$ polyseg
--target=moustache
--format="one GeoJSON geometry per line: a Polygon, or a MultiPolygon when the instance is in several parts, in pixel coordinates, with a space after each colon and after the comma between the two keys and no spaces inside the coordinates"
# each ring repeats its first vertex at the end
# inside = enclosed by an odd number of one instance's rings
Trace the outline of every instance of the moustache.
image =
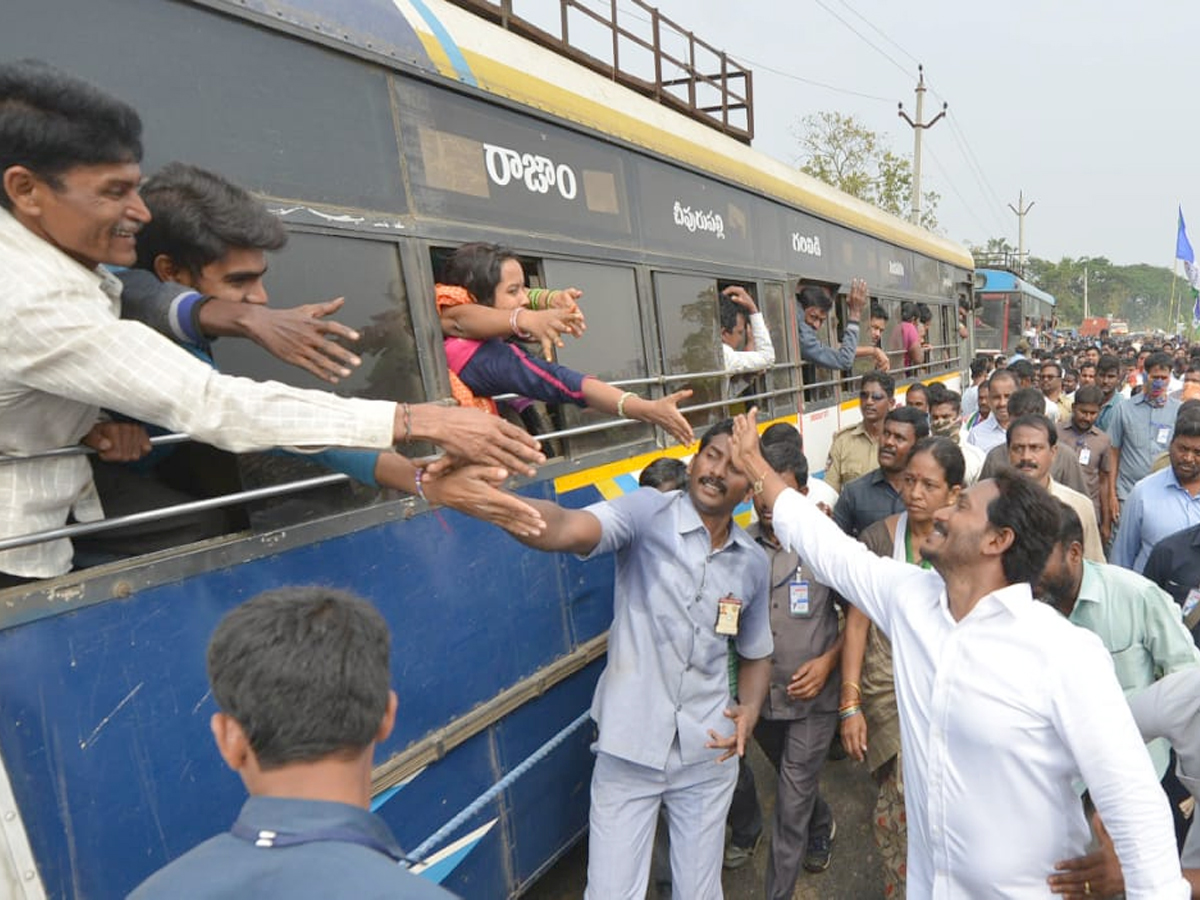
{"type": "Polygon", "coordinates": [[[723,494],[727,492],[727,487],[723,479],[713,476],[702,476],[699,480],[700,484],[714,488],[723,494]]]}

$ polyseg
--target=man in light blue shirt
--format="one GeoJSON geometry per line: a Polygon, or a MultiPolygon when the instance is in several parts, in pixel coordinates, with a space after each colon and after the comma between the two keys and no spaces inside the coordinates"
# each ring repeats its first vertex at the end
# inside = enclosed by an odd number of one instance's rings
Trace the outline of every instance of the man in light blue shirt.
{"type": "Polygon", "coordinates": [[[1114,564],[1141,572],[1155,544],[1173,534],[1200,522],[1200,408],[1189,407],[1181,412],[1174,425],[1174,433],[1168,448],[1171,466],[1146,477],[1136,484],[1125,502],[1111,557],[1114,564]]]}
{"type": "MultiPolygon", "coordinates": [[[[1163,676],[1200,664],[1200,653],[1182,619],[1180,608],[1166,592],[1144,577],[1118,566],[1096,563],[1083,558],[1083,529],[1076,511],[1062,503],[1060,531],[1038,584],[1040,595],[1076,624],[1098,635],[1112,656],[1117,678],[1127,696],[1148,687],[1163,676]]],[[[1148,746],[1159,779],[1166,775],[1170,749],[1164,741],[1155,741],[1148,746]]]]}
{"type": "Polygon", "coordinates": [[[1146,390],[1116,408],[1108,427],[1109,436],[1112,442],[1117,479],[1116,487],[1118,500],[1124,504],[1135,484],[1149,473],[1155,458],[1166,450],[1170,442],[1180,402],[1167,396],[1172,360],[1162,352],[1149,356],[1146,365],[1147,379],[1146,390]]]}
{"type": "Polygon", "coordinates": [[[614,551],[616,560],[614,617],[609,636],[608,661],[596,689],[591,712],[598,726],[590,809],[588,882],[585,897],[591,900],[642,897],[646,891],[654,826],[660,805],[665,805],[670,829],[672,880],[676,896],[706,900],[719,900],[725,822],[737,776],[737,766],[724,760],[743,753],[768,690],[773,646],[768,607],[769,577],[766,553],[732,519],[732,511],[749,496],[750,480],[730,462],[731,419],[710,428],[690,464],[687,490],[664,493],[649,488],[576,511],[545,501],[529,501],[549,520],[542,536],[522,540],[538,549],[579,553],[591,557],[614,551]],[[733,638],[740,660],[736,704],[731,697],[727,666],[729,638],[733,638]]]}

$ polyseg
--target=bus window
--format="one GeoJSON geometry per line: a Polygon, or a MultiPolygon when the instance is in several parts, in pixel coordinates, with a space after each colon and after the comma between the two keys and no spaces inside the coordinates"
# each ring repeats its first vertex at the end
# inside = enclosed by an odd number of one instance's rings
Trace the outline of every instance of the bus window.
{"type": "MultiPolygon", "coordinates": [[[[655,272],[653,279],[663,373],[674,376],[689,374],[693,376],[670,381],[668,388],[672,391],[687,387],[693,390],[693,396],[686,402],[688,406],[718,403],[722,398],[724,376],[719,327],[718,289],[716,279],[655,272]]],[[[720,420],[725,415],[719,405],[686,414],[689,422],[697,429],[720,420]]]]}
{"type": "MultiPolygon", "coordinates": [[[[426,400],[398,250],[392,242],[293,232],[285,249],[272,258],[267,284],[274,306],[291,306],[343,296],[347,299],[336,319],[358,331],[362,337],[353,349],[363,358],[361,366],[332,389],[340,395],[414,402],[426,400]]],[[[249,511],[254,528],[271,528],[370,504],[382,498],[382,492],[356,483],[343,483],[257,504],[249,511]]],[[[276,380],[307,388],[331,389],[328,384],[273,357],[249,341],[225,339],[215,343],[215,359],[222,372],[264,380],[276,380]]],[[[250,453],[238,457],[243,489],[253,489],[326,474],[330,471],[299,456],[274,453],[250,453]]]]}
{"type": "MultiPolygon", "coordinates": [[[[546,286],[552,288],[578,287],[583,293],[580,304],[587,318],[587,330],[581,339],[564,337],[565,346],[557,351],[558,362],[575,370],[588,373],[609,382],[645,379],[648,374],[642,334],[635,274],[633,268],[551,259],[541,261],[541,273],[546,286]]],[[[575,456],[598,448],[632,444],[652,437],[650,425],[634,424],[607,431],[595,432],[568,438],[569,455],[575,456]]],[[[563,428],[571,428],[596,422],[598,417],[568,403],[560,407],[563,428]]],[[[643,396],[651,396],[650,386],[643,384],[632,384],[627,388],[643,396]]]]}
{"type": "Polygon", "coordinates": [[[900,301],[888,298],[873,298],[872,302],[882,307],[888,318],[881,341],[881,346],[888,355],[889,363],[889,370],[894,374],[902,369],[904,358],[903,338],[900,326],[900,301]]]}
{"type": "Polygon", "coordinates": [[[798,354],[795,323],[789,320],[789,305],[786,301],[785,285],[780,282],[765,282],[759,304],[772,339],[776,354],[775,368],[766,376],[766,389],[775,395],[756,402],[758,406],[767,411],[772,418],[797,413],[797,373],[795,362],[798,354]],[[774,394],[777,390],[785,393],[774,394]]]}
{"type": "MultiPolygon", "coordinates": [[[[798,295],[805,287],[814,286],[821,288],[835,301],[825,322],[817,331],[818,340],[825,346],[837,346],[844,327],[840,324],[845,321],[845,295],[840,292],[840,285],[804,280],[796,283],[796,317],[801,320],[805,314],[798,295]]],[[[803,396],[805,407],[829,405],[835,398],[835,388],[842,373],[806,361],[801,357],[803,382],[804,387],[803,396]]]]}

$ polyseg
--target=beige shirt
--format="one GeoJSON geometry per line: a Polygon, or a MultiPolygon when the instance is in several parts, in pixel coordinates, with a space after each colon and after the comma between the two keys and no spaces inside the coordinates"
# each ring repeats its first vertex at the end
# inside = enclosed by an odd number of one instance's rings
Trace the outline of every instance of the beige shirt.
{"type": "Polygon", "coordinates": [[[1074,509],[1083,524],[1084,545],[1084,557],[1095,562],[1106,563],[1093,505],[1089,497],[1051,479],[1049,483],[1049,491],[1053,496],[1074,509]]]}
{"type": "MultiPolygon", "coordinates": [[[[143,324],[119,319],[120,282],[104,269],[89,270],[21,225],[6,211],[0,210],[0,425],[0,455],[20,457],[77,444],[97,420],[101,406],[188,434],[202,441],[236,452],[281,446],[358,446],[384,448],[393,445],[395,403],[342,398],[327,393],[225,376],[143,324]]],[[[103,518],[85,456],[72,456],[0,463],[0,539],[63,526],[72,509],[80,520],[103,518]]],[[[70,541],[61,539],[0,552],[0,571],[26,577],[49,577],[69,571],[72,554],[70,541]]]]}
{"type": "Polygon", "coordinates": [[[824,480],[839,492],[844,485],[878,468],[878,442],[870,436],[861,422],[857,424],[841,429],[834,436],[827,461],[824,480]]]}

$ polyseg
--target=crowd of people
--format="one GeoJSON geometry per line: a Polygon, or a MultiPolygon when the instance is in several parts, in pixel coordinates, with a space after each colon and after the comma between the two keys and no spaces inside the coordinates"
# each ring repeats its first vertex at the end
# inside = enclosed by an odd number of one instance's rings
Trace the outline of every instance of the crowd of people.
{"type": "MultiPolygon", "coordinates": [[[[496,396],[575,405],[650,423],[689,446],[693,429],[679,408],[689,390],[651,400],[555,362],[554,348],[587,328],[575,288],[530,289],[517,253],[484,242],[461,246],[442,264],[435,298],[457,407],[352,399],[220,374],[210,349],[214,338],[242,337],[334,383],[360,361],[331,337],[357,337],[329,318],[340,302],[277,310],[266,305],[266,255],[287,241],[280,224],[248,193],[215,173],[175,162],[142,184],[140,119],[132,108],[74,77],[38,63],[0,65],[0,411],[0,452],[34,459],[0,467],[0,538],[100,519],[131,493],[173,503],[172,460],[149,443],[154,428],[176,429],[225,451],[320,447],[322,463],[364,482],[410,492],[496,523],[536,550],[615,558],[615,597],[607,660],[590,709],[598,730],[591,790],[587,898],[641,900],[651,878],[681,898],[720,898],[722,866],[745,865],[768,831],[745,750],[756,741],[778,774],[764,888],[768,900],[792,898],[800,879],[833,864],[837,811],[820,795],[820,774],[835,736],[879,785],[873,824],[885,897],[1200,897],[1200,836],[1188,832],[1200,741],[1200,349],[1175,340],[1079,341],[972,362],[965,392],[914,382],[900,399],[879,339],[887,320],[860,280],[850,284],[843,344],[835,351],[817,338],[833,301],[819,286],[799,292],[801,359],[846,371],[861,357],[876,367],[860,379],[861,421],[835,434],[822,479],[812,477],[799,429],[778,423],[759,435],[754,410],[710,426],[688,463],[662,458],[642,471],[643,489],[580,510],[511,494],[503,482],[545,461],[536,439],[498,415],[496,396]],[[441,458],[413,461],[394,449],[420,439],[444,448],[441,458]],[[95,459],[46,453],[77,442],[92,448],[95,459]],[[750,498],[758,518],[747,531],[732,516],[750,498]],[[864,313],[873,339],[857,346],[864,313]]],[[[315,587],[262,595],[227,615],[208,647],[216,749],[252,795],[232,829],[170,864],[135,891],[136,898],[240,896],[252,883],[272,896],[448,896],[393,864],[403,857],[383,823],[367,811],[373,749],[395,722],[386,625],[366,601],[315,587]]],[[[750,290],[733,284],[714,298],[729,397],[744,395],[752,374],[775,364],[774,342],[750,290]]],[[[0,552],[0,588],[69,572],[79,550],[61,537],[0,552]]],[[[918,304],[902,307],[905,372],[929,361],[928,322],[918,304]]],[[[152,535],[118,535],[144,551],[152,535]]]]}

